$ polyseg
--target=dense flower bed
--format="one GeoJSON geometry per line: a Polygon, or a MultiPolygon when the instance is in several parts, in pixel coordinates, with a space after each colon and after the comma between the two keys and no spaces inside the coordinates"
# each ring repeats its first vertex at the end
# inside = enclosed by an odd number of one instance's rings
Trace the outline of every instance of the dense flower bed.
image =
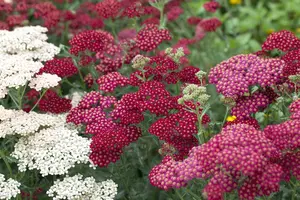
{"type": "MultiPolygon", "coordinates": [[[[300,194],[298,190],[300,175],[300,38],[290,30],[268,31],[255,39],[255,34],[235,33],[234,26],[238,13],[257,6],[273,8],[281,4],[254,3],[230,0],[226,1],[146,0],[106,0],[98,1],[58,0],[48,1],[26,0],[0,0],[0,195],[0,199],[75,199],[94,200],[129,199],[206,199],[211,200],[234,199],[297,199],[300,194]]],[[[257,26],[258,32],[264,28],[257,26]]]]}

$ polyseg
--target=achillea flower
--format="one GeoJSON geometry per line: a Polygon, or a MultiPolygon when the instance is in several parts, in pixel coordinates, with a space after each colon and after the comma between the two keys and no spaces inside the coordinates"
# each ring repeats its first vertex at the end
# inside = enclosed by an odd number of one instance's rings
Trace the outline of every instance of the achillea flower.
{"type": "Polygon", "coordinates": [[[125,29],[121,30],[118,34],[118,40],[122,41],[126,40],[124,41],[129,40],[133,40],[135,38],[137,33],[135,29],[125,29]]]}
{"type": "Polygon", "coordinates": [[[9,88],[19,88],[20,86],[24,86],[27,82],[32,80],[34,76],[43,66],[42,61],[46,61],[52,59],[55,54],[59,53],[59,48],[58,48],[52,44],[46,42],[47,38],[45,33],[47,29],[39,26],[33,27],[27,27],[17,28],[13,31],[8,31],[4,30],[0,31],[1,40],[0,43],[0,58],[1,72],[0,79],[1,77],[0,86],[0,98],[4,98],[7,93],[9,88]]]}
{"type": "Polygon", "coordinates": [[[218,2],[214,1],[210,1],[205,3],[204,4],[203,6],[206,11],[214,13],[214,11],[215,13],[217,9],[220,8],[220,4],[218,2]]]}
{"type": "Polygon", "coordinates": [[[84,78],[84,81],[88,88],[91,88],[92,87],[94,83],[94,79],[91,73],[87,74],[84,78]]]}
{"type": "Polygon", "coordinates": [[[64,77],[68,77],[78,73],[78,69],[77,68],[74,64],[71,58],[55,58],[51,60],[50,60],[45,63],[44,67],[40,69],[39,74],[44,73],[55,74],[62,78],[64,77]]]}
{"type": "Polygon", "coordinates": [[[127,127],[115,126],[115,127],[108,129],[100,134],[96,134],[96,135],[92,137],[92,142],[90,147],[92,152],[90,156],[90,158],[94,164],[99,166],[102,167],[106,167],[108,164],[113,163],[120,159],[121,154],[123,153],[122,149],[126,146],[133,142],[137,140],[141,134],[141,130],[133,126],[127,127]]]}
{"type": "Polygon", "coordinates": [[[27,16],[25,15],[11,15],[6,18],[7,23],[9,26],[10,27],[14,27],[19,25],[23,25],[22,24],[27,18],[27,16]]]}
{"type": "Polygon", "coordinates": [[[98,71],[101,73],[105,73],[114,72],[118,70],[118,69],[122,67],[123,55],[122,48],[119,46],[111,43],[106,45],[105,49],[104,49],[96,54],[96,58],[100,60],[101,60],[100,64],[96,66],[97,71],[98,71]]]}
{"type": "Polygon", "coordinates": [[[153,17],[152,18],[148,18],[142,22],[142,26],[143,25],[153,24],[158,26],[160,23],[160,22],[159,18],[153,17]]]}
{"type": "MultiPolygon", "coordinates": [[[[151,125],[149,129],[149,133],[156,135],[159,139],[164,141],[174,146],[177,151],[173,156],[176,156],[181,159],[188,154],[188,153],[194,146],[198,145],[198,142],[194,136],[198,131],[197,124],[198,120],[196,114],[190,112],[183,109],[184,108],[179,108],[177,114],[171,114],[166,117],[159,119],[151,125]]],[[[203,124],[207,124],[210,120],[208,116],[204,115],[202,122],[203,124]]]]}
{"type": "Polygon", "coordinates": [[[44,26],[50,29],[51,27],[55,27],[58,23],[60,20],[61,12],[50,2],[42,2],[44,3],[39,3],[35,5],[34,6],[34,16],[36,19],[41,18],[44,20],[44,26]]]}
{"type": "Polygon", "coordinates": [[[9,13],[13,11],[13,8],[11,4],[4,1],[1,1],[0,4],[0,11],[5,13],[9,13]]]}
{"type": "Polygon", "coordinates": [[[74,36],[69,42],[71,46],[70,53],[76,55],[78,55],[79,52],[83,52],[87,50],[93,52],[98,52],[102,51],[107,43],[111,40],[105,33],[92,30],[88,30],[80,33],[74,36]]]}
{"type": "Polygon", "coordinates": [[[180,16],[184,11],[181,7],[177,6],[175,7],[174,7],[170,10],[167,12],[167,19],[170,21],[174,21],[180,17],[180,16]]]}
{"type": "Polygon", "coordinates": [[[186,66],[188,67],[184,67],[179,73],[179,80],[183,83],[198,84],[202,83],[200,81],[195,74],[200,71],[200,69],[196,67],[192,66],[186,66]]]}
{"type": "Polygon", "coordinates": [[[29,86],[29,87],[38,91],[40,91],[44,88],[51,88],[57,86],[61,80],[62,79],[55,74],[44,73],[39,75],[38,75],[30,81],[29,86]]]}
{"type": "Polygon", "coordinates": [[[243,96],[237,99],[236,104],[232,109],[231,112],[231,114],[235,116],[241,120],[250,118],[250,114],[255,113],[266,108],[270,103],[272,103],[268,97],[268,96],[263,93],[259,92],[261,93],[255,93],[252,95],[248,97],[245,97],[243,96]]]}
{"type": "Polygon", "coordinates": [[[252,126],[257,129],[260,129],[260,126],[257,120],[253,118],[242,119],[238,118],[237,120],[236,116],[231,116],[227,117],[227,121],[224,125],[223,128],[230,125],[237,124],[246,124],[252,126]]]}
{"type": "Polygon", "coordinates": [[[191,25],[197,25],[202,19],[202,18],[194,16],[190,17],[187,19],[187,22],[191,25]]]}
{"type": "Polygon", "coordinates": [[[271,140],[267,139],[263,132],[257,130],[253,127],[245,124],[236,124],[224,128],[221,133],[212,138],[209,142],[197,147],[195,147],[191,150],[188,158],[182,161],[175,161],[171,159],[165,160],[159,165],[153,168],[149,175],[151,184],[162,189],[167,190],[170,188],[178,188],[184,186],[187,181],[197,178],[210,178],[210,182],[204,190],[204,194],[208,199],[221,198],[225,192],[231,192],[236,189],[239,190],[239,194],[240,198],[253,199],[257,196],[268,195],[272,192],[278,191],[279,187],[279,182],[283,173],[281,166],[270,162],[273,158],[279,158],[281,154],[276,147],[272,144],[271,140]]]}
{"type": "Polygon", "coordinates": [[[300,100],[297,100],[293,102],[289,107],[291,114],[292,114],[290,118],[293,119],[295,119],[300,120],[300,100]]]}
{"type": "Polygon", "coordinates": [[[274,161],[283,167],[284,173],[284,179],[289,181],[291,175],[295,176],[299,181],[300,177],[300,171],[299,167],[300,161],[300,153],[298,150],[300,146],[300,137],[299,133],[300,125],[300,121],[297,117],[277,125],[270,125],[266,127],[264,131],[266,135],[278,149],[282,151],[282,156],[274,161]]]}
{"type": "Polygon", "coordinates": [[[291,80],[288,80],[289,76],[294,75],[300,74],[300,61],[299,63],[300,57],[300,49],[296,49],[288,52],[283,56],[280,58],[285,61],[286,65],[283,70],[283,76],[284,76],[286,80],[284,81],[292,88],[294,88],[294,82],[293,84],[291,80]]]}
{"type": "Polygon", "coordinates": [[[70,110],[72,106],[71,104],[71,100],[69,99],[63,98],[58,96],[58,95],[55,91],[51,90],[48,90],[38,104],[39,110],[45,112],[56,113],[54,114],[64,113],[70,110]]]}
{"type": "Polygon", "coordinates": [[[0,21],[0,30],[9,30],[9,27],[7,23],[3,22],[0,21]]]}
{"type": "Polygon", "coordinates": [[[0,138],[4,138],[8,135],[17,135],[26,136],[37,132],[43,127],[51,127],[62,126],[64,123],[64,119],[60,116],[56,116],[48,114],[42,114],[34,112],[31,112],[27,113],[23,111],[19,110],[13,110],[5,109],[4,107],[0,106],[0,112],[1,110],[0,117],[0,127],[2,131],[1,130],[0,138]]]}
{"type": "Polygon", "coordinates": [[[203,27],[204,31],[208,32],[212,32],[216,31],[216,29],[222,25],[222,23],[218,18],[215,17],[211,18],[201,20],[197,26],[203,27]]]}
{"type": "Polygon", "coordinates": [[[261,58],[255,55],[249,55],[238,55],[231,58],[230,59],[219,64],[210,71],[209,75],[209,79],[211,83],[216,84],[217,90],[221,93],[226,97],[231,97],[235,99],[239,96],[243,96],[244,94],[249,92],[248,87],[255,85],[259,85],[263,87],[271,86],[276,84],[282,80],[282,72],[285,64],[282,60],[278,59],[267,59],[261,58]]]}
{"type": "MultiPolygon", "coordinates": [[[[20,188],[21,184],[13,179],[9,178],[10,179],[5,180],[5,176],[2,174],[0,174],[0,199],[3,199],[8,200],[12,198],[16,198],[20,191],[19,186],[20,188]]],[[[0,5],[1,7],[1,3],[0,5]]]]}
{"type": "MultiPolygon", "coordinates": [[[[141,133],[140,129],[134,126],[127,126],[128,124],[122,121],[118,122],[119,116],[115,113],[107,113],[106,109],[112,109],[115,105],[117,103],[114,97],[103,96],[98,92],[91,92],[84,96],[84,97],[80,102],[77,107],[73,108],[69,113],[67,117],[67,122],[72,122],[76,124],[76,125],[81,124],[86,125],[86,131],[84,132],[94,134],[92,138],[91,148],[92,152],[90,158],[96,166],[104,167],[112,162],[116,162],[120,157],[122,153],[123,148],[128,145],[132,142],[137,140],[141,133]]],[[[123,113],[127,111],[122,110],[123,113]]]]}
{"type": "Polygon", "coordinates": [[[89,163],[90,141],[86,138],[81,137],[77,135],[79,133],[75,130],[68,129],[63,126],[58,127],[46,128],[38,131],[38,133],[30,135],[27,137],[23,137],[19,139],[15,146],[12,156],[18,160],[18,169],[21,171],[26,171],[27,167],[29,170],[38,169],[43,176],[52,175],[59,175],[66,174],[70,168],[74,167],[76,163],[89,163]]]}
{"type": "Polygon", "coordinates": [[[167,29],[158,29],[158,26],[157,26],[153,24],[147,24],[143,29],[138,32],[137,37],[136,43],[139,48],[144,51],[151,51],[155,49],[164,41],[172,40],[169,32],[167,29]]]}
{"type": "Polygon", "coordinates": [[[273,34],[269,35],[265,42],[264,42],[262,46],[262,50],[267,51],[273,50],[274,49],[278,49],[285,52],[288,51],[300,48],[300,40],[291,32],[286,30],[282,30],[282,31],[271,33],[273,34]]]}
{"type": "Polygon", "coordinates": [[[97,81],[97,82],[99,86],[99,90],[105,91],[106,92],[110,92],[114,91],[115,88],[119,87],[123,87],[129,84],[129,79],[123,76],[118,72],[112,72],[108,74],[100,77],[97,81]]]}
{"type": "Polygon", "coordinates": [[[89,200],[99,199],[108,200],[113,200],[117,193],[117,189],[118,185],[113,182],[112,180],[108,180],[97,183],[95,179],[92,177],[83,178],[82,174],[78,174],[71,177],[67,177],[62,180],[56,180],[47,192],[48,196],[53,198],[54,200],[58,200],[65,199],[70,200],[79,198],[89,200]]]}
{"type": "Polygon", "coordinates": [[[117,17],[121,9],[121,3],[119,1],[115,0],[104,0],[100,2],[96,5],[96,8],[99,15],[106,19],[110,18],[114,18],[117,17]]]}

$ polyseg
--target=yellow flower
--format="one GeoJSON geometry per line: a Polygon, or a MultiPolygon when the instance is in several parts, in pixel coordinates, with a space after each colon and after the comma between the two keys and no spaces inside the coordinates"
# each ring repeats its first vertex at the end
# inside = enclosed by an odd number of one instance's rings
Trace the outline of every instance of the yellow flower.
{"type": "Polygon", "coordinates": [[[270,34],[274,32],[276,30],[272,29],[269,29],[265,32],[268,34],[270,34]]]}
{"type": "Polygon", "coordinates": [[[243,3],[242,2],[242,0],[230,0],[230,4],[235,5],[243,3]]]}
{"type": "Polygon", "coordinates": [[[226,120],[229,122],[232,122],[236,120],[238,118],[235,116],[228,116],[226,120]]]}
{"type": "Polygon", "coordinates": [[[296,31],[298,33],[300,33],[300,28],[297,28],[296,31]]]}

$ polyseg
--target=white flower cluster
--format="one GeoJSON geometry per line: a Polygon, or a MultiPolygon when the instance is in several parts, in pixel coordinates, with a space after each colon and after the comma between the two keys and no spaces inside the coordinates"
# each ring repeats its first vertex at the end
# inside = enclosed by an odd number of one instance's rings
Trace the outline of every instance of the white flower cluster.
{"type": "Polygon", "coordinates": [[[89,163],[90,145],[90,140],[86,138],[79,136],[77,130],[71,130],[62,125],[58,127],[52,127],[45,129],[43,129],[36,133],[27,137],[23,137],[16,143],[14,152],[11,154],[14,158],[18,159],[18,167],[20,171],[26,171],[27,167],[30,170],[35,169],[40,170],[41,176],[52,175],[62,175],[67,173],[70,168],[74,167],[76,163],[89,163]]]}
{"type": "Polygon", "coordinates": [[[67,177],[62,180],[55,181],[53,186],[51,186],[47,193],[49,197],[53,197],[53,200],[67,199],[68,200],[77,200],[81,199],[88,200],[113,200],[117,193],[117,189],[118,185],[111,180],[104,181],[99,183],[97,183],[93,177],[88,177],[84,179],[82,175],[79,174],[72,177],[67,177]]]}
{"type": "Polygon", "coordinates": [[[0,199],[5,199],[7,200],[17,196],[20,193],[20,189],[19,188],[21,184],[18,182],[12,179],[11,178],[5,181],[5,178],[3,174],[0,174],[0,199]]]}
{"type": "Polygon", "coordinates": [[[38,91],[42,90],[42,88],[49,88],[57,86],[61,80],[61,78],[55,74],[44,73],[40,75],[36,75],[36,77],[31,80],[29,84],[29,87],[34,89],[38,91]]]}
{"type": "Polygon", "coordinates": [[[25,60],[46,61],[52,59],[55,55],[59,53],[59,48],[52,44],[47,42],[48,37],[45,33],[47,32],[47,28],[39,26],[28,26],[26,27],[21,27],[17,28],[12,31],[2,30],[0,32],[0,56],[5,56],[17,55],[21,57],[25,60]]]}
{"type": "Polygon", "coordinates": [[[26,27],[16,28],[14,31],[0,30],[0,98],[4,98],[8,91],[8,88],[17,88],[24,85],[33,78],[34,74],[36,74],[43,66],[42,62],[52,59],[55,55],[59,53],[59,48],[47,42],[47,35],[44,33],[48,30],[40,26],[30,26],[26,27]]]}
{"type": "Polygon", "coordinates": [[[0,138],[4,138],[8,135],[14,135],[16,134],[24,136],[38,132],[42,128],[62,126],[66,123],[65,122],[64,116],[47,114],[42,114],[33,112],[27,113],[21,110],[12,110],[6,109],[2,106],[0,104],[0,138]]]}

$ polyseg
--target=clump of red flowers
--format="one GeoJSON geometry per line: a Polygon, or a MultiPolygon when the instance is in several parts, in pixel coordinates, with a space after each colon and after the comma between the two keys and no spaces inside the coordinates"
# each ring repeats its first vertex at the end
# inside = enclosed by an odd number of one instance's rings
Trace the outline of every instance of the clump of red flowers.
{"type": "Polygon", "coordinates": [[[204,4],[203,6],[206,11],[214,13],[214,11],[215,13],[217,9],[220,8],[220,4],[216,1],[212,0],[214,1],[210,1],[205,3],[204,4]]]}
{"type": "Polygon", "coordinates": [[[136,41],[138,48],[139,48],[144,51],[151,51],[157,48],[159,44],[160,44],[164,41],[166,41],[171,40],[171,36],[168,30],[166,29],[159,29],[158,26],[157,26],[153,24],[147,24],[142,30],[138,32],[136,41]]]}
{"type": "Polygon", "coordinates": [[[74,64],[71,58],[55,58],[46,62],[43,68],[41,68],[39,74],[46,73],[55,74],[62,78],[64,77],[68,77],[74,75],[78,73],[78,69],[77,68],[74,64]]]}

